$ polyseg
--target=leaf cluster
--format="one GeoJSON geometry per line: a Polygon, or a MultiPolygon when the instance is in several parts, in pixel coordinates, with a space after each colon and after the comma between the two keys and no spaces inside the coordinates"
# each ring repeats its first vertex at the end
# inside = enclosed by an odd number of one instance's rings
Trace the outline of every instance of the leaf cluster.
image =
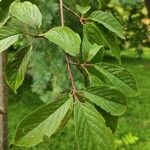
{"type": "MultiPolygon", "coordinates": [[[[73,115],[75,127],[75,132],[78,148],[82,150],[109,150],[113,150],[116,148],[115,141],[113,134],[117,124],[118,117],[124,114],[127,108],[127,98],[138,94],[138,90],[136,82],[132,74],[127,70],[120,66],[102,62],[105,45],[109,47],[112,53],[117,59],[119,63],[121,63],[120,56],[120,51],[115,38],[117,36],[124,39],[123,28],[116,18],[110,13],[105,11],[99,10],[93,12],[87,16],[85,14],[90,10],[91,6],[81,6],[77,5],[77,9],[80,14],[72,13],[77,16],[83,28],[83,35],[82,37],[67,26],[56,26],[41,34],[42,15],[38,7],[30,2],[26,1],[25,2],[15,1],[10,6],[9,11],[11,17],[16,19],[19,22],[31,28],[33,32],[18,28],[14,23],[14,28],[11,28],[4,26],[0,28],[0,52],[2,52],[12,45],[18,40],[20,36],[25,37],[29,37],[31,40],[30,44],[26,45],[20,50],[16,54],[14,58],[6,64],[5,73],[7,83],[14,92],[17,92],[17,90],[23,82],[29,61],[30,61],[34,48],[33,43],[38,42],[37,39],[46,40],[60,47],[65,52],[66,58],[66,62],[71,83],[70,91],[60,96],[51,102],[39,108],[30,114],[24,119],[20,123],[17,128],[13,144],[14,145],[22,147],[32,147],[42,142],[46,137],[50,137],[60,131],[67,123],[73,115]],[[72,65],[80,72],[84,79],[85,83],[85,87],[81,89],[77,89],[72,70],[72,65]],[[98,58],[98,62],[94,62],[96,56],[98,58]]],[[[69,10],[68,7],[64,6],[69,10]]]]}

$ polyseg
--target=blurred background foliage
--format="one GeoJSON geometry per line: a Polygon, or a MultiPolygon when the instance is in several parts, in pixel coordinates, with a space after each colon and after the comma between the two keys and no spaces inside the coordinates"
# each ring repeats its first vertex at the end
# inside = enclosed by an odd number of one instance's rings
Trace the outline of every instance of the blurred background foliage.
{"type": "MultiPolygon", "coordinates": [[[[149,2],[146,0],[146,8],[144,0],[107,0],[103,1],[99,0],[64,0],[66,6],[78,13],[76,9],[76,3],[84,6],[91,5],[92,7],[91,11],[99,9],[112,12],[122,24],[124,26],[126,39],[125,41],[120,41],[120,47],[122,51],[122,64],[134,73],[138,81],[141,92],[141,96],[129,101],[129,110],[120,120],[117,132],[116,133],[116,141],[119,150],[150,150],[150,122],[149,111],[150,105],[149,101],[150,93],[149,91],[150,87],[150,79],[149,81],[150,73],[150,21],[148,14],[149,2]]],[[[34,50],[26,78],[25,82],[16,95],[9,91],[8,102],[9,114],[8,118],[9,122],[9,133],[10,141],[12,139],[16,125],[24,115],[33,110],[38,106],[53,100],[56,96],[69,88],[69,83],[64,59],[64,53],[62,53],[61,49],[45,40],[40,40],[34,44],[34,50]]],[[[72,150],[76,149],[76,145],[73,132],[74,128],[70,122],[66,128],[58,135],[51,139],[45,139],[47,141],[32,149],[33,150],[57,150],[55,149],[64,150],[72,150]]],[[[41,32],[42,33],[52,28],[52,27],[60,25],[59,8],[58,0],[28,0],[39,6],[43,16],[43,24],[41,32]]],[[[77,18],[69,12],[65,10],[65,24],[77,32],[82,36],[82,26],[77,18]]],[[[8,8],[13,0],[0,0],[0,26],[6,21],[5,18],[9,19],[8,8]]],[[[10,60],[14,53],[26,43],[31,42],[27,37],[23,42],[19,42],[9,49],[9,58],[10,60]]],[[[31,30],[24,27],[14,19],[12,20],[8,20],[7,24],[11,27],[14,23],[28,31],[31,30]]],[[[82,80],[79,73],[74,71],[75,76],[79,89],[83,86],[80,81],[82,80]]],[[[110,57],[108,50],[106,52],[104,61],[107,61],[115,63],[114,58],[110,57]]],[[[14,148],[19,150],[21,148],[14,148]]]]}

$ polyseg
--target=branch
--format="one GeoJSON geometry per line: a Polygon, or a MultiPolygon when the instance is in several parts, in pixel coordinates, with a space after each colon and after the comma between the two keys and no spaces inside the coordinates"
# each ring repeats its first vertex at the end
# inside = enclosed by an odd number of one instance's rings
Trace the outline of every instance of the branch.
{"type": "Polygon", "coordinates": [[[63,6],[66,10],[74,15],[78,18],[80,19],[80,16],[72,10],[65,5],[63,3],[63,6]]]}
{"type": "MultiPolygon", "coordinates": [[[[66,57],[67,67],[67,68],[69,76],[70,82],[71,80],[72,88],[72,95],[75,96],[76,92],[76,87],[73,76],[71,69],[71,66],[69,62],[68,63],[69,59],[69,55],[67,53],[65,59],[66,57]]],[[[61,23],[62,28],[64,25],[64,10],[63,5],[64,7],[63,0],[60,0],[60,9],[61,23]]]]}
{"type": "Polygon", "coordinates": [[[6,52],[4,52],[0,54],[0,150],[7,150],[8,148],[8,141],[7,136],[8,138],[7,122],[7,104],[6,91],[7,91],[4,78],[4,66],[6,62],[6,52]]]}
{"type": "Polygon", "coordinates": [[[88,20],[89,19],[82,17],[84,16],[80,16],[71,9],[67,7],[67,6],[63,4],[63,6],[67,11],[71,13],[78,18],[81,24],[84,25],[86,23],[84,22],[88,20]]]}
{"type": "MultiPolygon", "coordinates": [[[[72,89],[72,95],[75,96],[76,92],[76,87],[73,76],[71,69],[71,67],[69,63],[67,61],[67,68],[69,76],[70,81],[71,79],[72,89]]],[[[68,55],[66,53],[66,61],[68,59],[68,55]]]]}
{"type": "Polygon", "coordinates": [[[35,35],[31,33],[24,33],[22,34],[30,36],[36,39],[39,38],[46,38],[42,35],[35,35]]]}
{"type": "Polygon", "coordinates": [[[70,64],[71,65],[80,66],[80,64],[76,62],[69,60],[69,58],[67,56],[66,62],[70,64]]]}

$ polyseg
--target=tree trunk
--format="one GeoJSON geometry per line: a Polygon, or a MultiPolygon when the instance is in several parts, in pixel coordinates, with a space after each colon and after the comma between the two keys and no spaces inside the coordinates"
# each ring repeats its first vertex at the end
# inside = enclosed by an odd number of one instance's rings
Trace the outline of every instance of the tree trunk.
{"type": "Polygon", "coordinates": [[[6,92],[4,76],[4,67],[5,57],[5,53],[1,53],[3,54],[0,54],[0,150],[6,150],[8,149],[8,145],[7,136],[8,138],[7,131],[7,112],[6,114],[7,110],[6,108],[7,104],[6,97],[6,92]]]}

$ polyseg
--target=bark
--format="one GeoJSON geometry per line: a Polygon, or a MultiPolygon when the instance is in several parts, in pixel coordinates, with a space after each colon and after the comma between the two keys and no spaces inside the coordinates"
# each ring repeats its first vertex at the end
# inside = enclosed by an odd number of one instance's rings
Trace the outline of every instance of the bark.
{"type": "Polygon", "coordinates": [[[6,92],[4,76],[4,67],[5,57],[5,53],[1,53],[3,54],[0,54],[0,150],[6,150],[8,149],[7,132],[7,112],[6,114],[7,110],[6,108],[7,104],[6,97],[6,92]]]}

